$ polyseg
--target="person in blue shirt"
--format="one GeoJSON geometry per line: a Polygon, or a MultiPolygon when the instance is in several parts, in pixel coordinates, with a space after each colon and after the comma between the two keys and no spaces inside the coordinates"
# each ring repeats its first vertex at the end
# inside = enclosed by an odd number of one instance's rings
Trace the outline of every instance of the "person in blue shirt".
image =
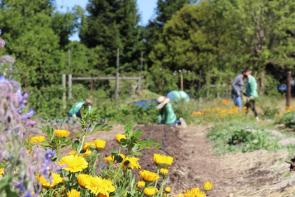
{"type": "Polygon", "coordinates": [[[91,112],[92,106],[92,101],[89,99],[87,99],[83,101],[76,102],[69,111],[68,114],[69,117],[78,118],[82,118],[81,111],[83,107],[88,108],[88,112],[91,112]]]}

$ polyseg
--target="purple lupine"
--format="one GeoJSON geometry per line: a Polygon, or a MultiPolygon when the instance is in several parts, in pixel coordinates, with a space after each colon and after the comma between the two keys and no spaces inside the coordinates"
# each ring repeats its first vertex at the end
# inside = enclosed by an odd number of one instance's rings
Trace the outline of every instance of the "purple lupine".
{"type": "Polygon", "coordinates": [[[56,172],[60,171],[60,167],[52,159],[57,155],[54,151],[49,149],[45,150],[39,146],[34,146],[32,152],[30,153],[26,150],[23,137],[30,135],[31,128],[36,122],[30,119],[35,112],[31,110],[27,113],[22,113],[22,110],[19,110],[22,105],[27,103],[28,95],[27,93],[22,93],[21,89],[18,83],[14,81],[3,78],[0,78],[0,124],[0,131],[2,131],[0,138],[0,162],[4,160],[8,161],[6,167],[7,172],[15,172],[18,168],[19,173],[14,173],[11,184],[11,188],[15,189],[19,194],[19,196],[27,197],[34,196],[38,196],[41,190],[41,187],[39,187],[36,179],[36,175],[43,175],[49,179],[51,172],[56,172]],[[15,162],[8,162],[13,161],[15,162]]]}
{"type": "Polygon", "coordinates": [[[21,115],[21,120],[27,120],[31,118],[35,113],[36,112],[32,109],[30,109],[29,112],[26,113],[21,115]]]}

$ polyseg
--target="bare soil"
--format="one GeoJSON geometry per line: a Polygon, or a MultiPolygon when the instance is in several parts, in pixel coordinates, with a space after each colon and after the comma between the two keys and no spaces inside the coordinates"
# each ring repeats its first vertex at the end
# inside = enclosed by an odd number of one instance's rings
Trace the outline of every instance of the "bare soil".
{"type": "MultiPolygon", "coordinates": [[[[215,189],[208,195],[214,197],[288,197],[295,196],[295,174],[289,171],[289,166],[286,162],[288,155],[287,151],[269,152],[262,150],[249,153],[233,153],[225,155],[216,155],[213,150],[211,142],[207,140],[206,135],[211,126],[191,126],[181,130],[161,125],[152,125],[148,126],[137,127],[144,131],[144,138],[149,139],[153,139],[162,145],[160,150],[145,150],[142,156],[141,162],[142,168],[154,169],[153,158],[153,152],[162,153],[171,155],[176,159],[171,169],[170,184],[174,190],[172,196],[184,190],[201,185],[205,180],[211,180],[215,185],[215,189]]],[[[101,138],[108,141],[108,149],[112,149],[117,144],[114,140],[115,134],[123,131],[123,127],[115,127],[112,131],[106,132],[100,132],[87,137],[87,140],[92,140],[97,138],[101,138]]]]}

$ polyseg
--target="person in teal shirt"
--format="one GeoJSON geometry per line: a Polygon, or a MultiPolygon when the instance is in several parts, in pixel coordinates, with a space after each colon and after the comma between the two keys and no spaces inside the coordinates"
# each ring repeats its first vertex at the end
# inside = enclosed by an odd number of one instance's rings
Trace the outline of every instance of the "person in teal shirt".
{"type": "Polygon", "coordinates": [[[167,94],[167,98],[171,99],[170,100],[170,101],[175,102],[179,102],[181,101],[188,102],[190,101],[190,97],[189,96],[186,92],[182,91],[178,91],[174,90],[175,91],[171,91],[167,94]]]}
{"type": "Polygon", "coordinates": [[[88,112],[90,112],[92,108],[92,101],[88,99],[84,100],[86,101],[80,101],[74,104],[68,113],[69,118],[70,117],[77,118],[75,117],[82,118],[81,111],[82,108],[84,107],[88,108],[88,112]]]}
{"type": "Polygon", "coordinates": [[[177,123],[177,118],[169,99],[167,97],[161,96],[157,99],[158,107],[157,105],[157,109],[159,110],[158,120],[158,123],[163,124],[173,125],[173,124],[177,123]]]}
{"type": "Polygon", "coordinates": [[[157,100],[158,105],[157,108],[159,111],[158,119],[158,123],[163,124],[169,125],[178,126],[185,128],[186,126],[185,120],[181,118],[178,120],[176,115],[173,109],[173,107],[171,103],[169,98],[162,96],[160,96],[157,100]]]}
{"type": "Polygon", "coordinates": [[[246,68],[248,69],[245,69],[245,75],[247,79],[246,90],[246,112],[247,114],[250,108],[253,112],[257,120],[259,120],[258,115],[256,108],[256,100],[258,97],[257,88],[257,84],[256,79],[250,74],[252,73],[250,69],[246,68]]]}

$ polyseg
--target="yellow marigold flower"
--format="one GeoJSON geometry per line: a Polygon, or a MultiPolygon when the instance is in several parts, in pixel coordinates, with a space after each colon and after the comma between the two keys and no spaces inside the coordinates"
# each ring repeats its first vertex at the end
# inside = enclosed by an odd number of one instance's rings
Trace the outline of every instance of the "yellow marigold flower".
{"type": "Polygon", "coordinates": [[[2,177],[3,176],[5,171],[4,168],[0,168],[0,177],[2,177]]]}
{"type": "Polygon", "coordinates": [[[139,171],[141,172],[139,173],[141,178],[144,180],[149,182],[153,182],[159,179],[159,175],[156,173],[150,171],[144,170],[143,171],[139,171]]]}
{"type": "Polygon", "coordinates": [[[192,112],[192,115],[195,116],[200,116],[204,115],[204,113],[199,111],[195,111],[197,112],[192,112]]]}
{"type": "Polygon", "coordinates": [[[205,193],[198,188],[192,188],[192,189],[187,191],[184,193],[184,197],[206,197],[206,193],[205,193]]]}
{"type": "Polygon", "coordinates": [[[32,136],[30,139],[30,143],[33,144],[38,144],[44,142],[46,140],[45,136],[38,135],[36,136],[32,136]]]}
{"type": "Polygon", "coordinates": [[[72,172],[79,172],[87,168],[88,167],[88,163],[87,162],[83,157],[75,155],[70,155],[62,158],[61,159],[59,163],[63,168],[64,170],[72,172]]]}
{"type": "Polygon", "coordinates": [[[173,157],[159,154],[154,154],[154,162],[158,165],[164,166],[168,166],[172,165],[173,161],[173,157]]]}
{"type": "Polygon", "coordinates": [[[123,162],[123,164],[122,162],[123,167],[127,167],[131,169],[140,169],[141,167],[139,163],[138,164],[139,158],[133,157],[126,157],[123,162]]]}
{"type": "Polygon", "coordinates": [[[88,186],[89,183],[89,179],[90,181],[91,176],[86,174],[79,174],[77,177],[77,181],[80,186],[85,188],[87,184],[88,186]]]}
{"type": "Polygon", "coordinates": [[[145,186],[145,182],[144,181],[140,181],[137,183],[137,187],[141,189],[143,189],[145,186]]]}
{"type": "Polygon", "coordinates": [[[54,136],[59,137],[68,137],[70,134],[70,132],[66,130],[55,130],[54,132],[54,136]]]}
{"type": "Polygon", "coordinates": [[[76,191],[78,190],[72,189],[70,189],[72,190],[67,193],[67,197],[80,197],[80,192],[76,191]]]}
{"type": "Polygon", "coordinates": [[[96,148],[100,150],[104,149],[106,145],[106,141],[104,140],[98,139],[94,141],[95,145],[96,148]]]}
{"type": "Polygon", "coordinates": [[[144,194],[147,196],[154,196],[158,191],[158,189],[154,187],[148,187],[144,189],[144,194]]]}
{"type": "Polygon", "coordinates": [[[119,142],[120,143],[122,139],[126,139],[126,136],[123,134],[117,134],[116,137],[117,142],[119,142]]]}
{"type": "Polygon", "coordinates": [[[95,143],[93,142],[86,142],[85,144],[84,142],[83,149],[85,151],[90,148],[94,149],[95,147],[95,143]]]}
{"type": "Polygon", "coordinates": [[[165,186],[165,191],[166,193],[170,193],[171,191],[171,187],[167,186],[166,188],[165,186]]]}
{"type": "Polygon", "coordinates": [[[203,183],[203,187],[205,191],[211,191],[214,187],[213,183],[210,181],[206,181],[203,183]]]}
{"type": "Polygon", "coordinates": [[[169,172],[169,170],[165,168],[161,168],[160,170],[160,174],[166,176],[169,172]]]}
{"type": "Polygon", "coordinates": [[[108,197],[109,195],[109,193],[111,193],[115,191],[115,188],[111,180],[104,179],[96,176],[97,177],[91,177],[85,186],[85,188],[91,191],[91,193],[95,194],[96,195],[100,195],[98,194],[104,195],[108,197]]]}
{"type": "MultiPolygon", "coordinates": [[[[108,156],[104,158],[105,162],[110,163],[110,162],[114,162],[115,160],[115,156],[113,155],[109,155],[111,156],[108,156]]],[[[123,154],[118,154],[118,157],[120,157],[120,160],[125,161],[123,160],[127,157],[123,154]]]]}
{"type": "Polygon", "coordinates": [[[82,154],[83,157],[87,157],[91,155],[92,153],[92,151],[88,149],[83,153],[82,154]]]}
{"type": "Polygon", "coordinates": [[[52,172],[52,176],[48,178],[50,179],[48,180],[43,176],[37,176],[37,179],[40,184],[44,187],[46,188],[50,188],[54,187],[63,181],[62,177],[59,174],[53,173],[52,172]]]}

